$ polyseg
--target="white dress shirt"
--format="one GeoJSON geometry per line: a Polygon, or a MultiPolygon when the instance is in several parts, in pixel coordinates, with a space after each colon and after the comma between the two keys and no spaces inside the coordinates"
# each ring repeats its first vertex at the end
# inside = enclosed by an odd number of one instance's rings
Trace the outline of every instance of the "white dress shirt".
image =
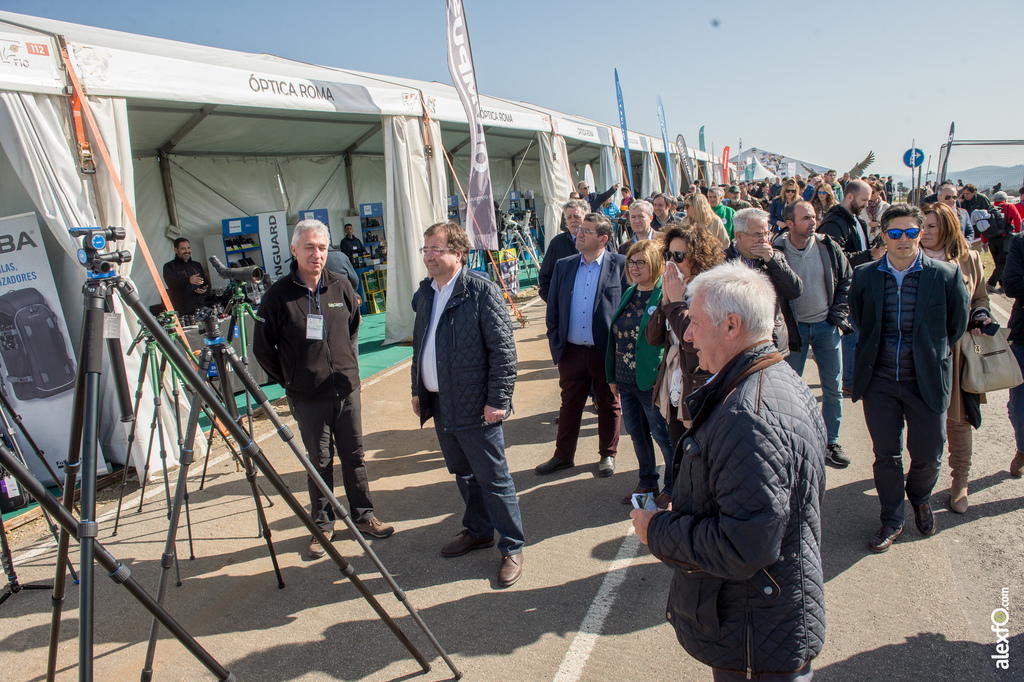
{"type": "Polygon", "coordinates": [[[420,365],[422,380],[425,388],[431,392],[438,392],[437,364],[435,338],[440,316],[451,296],[455,283],[463,272],[461,270],[442,287],[437,286],[436,280],[432,280],[431,286],[434,290],[433,305],[430,323],[424,343],[420,365]]]}

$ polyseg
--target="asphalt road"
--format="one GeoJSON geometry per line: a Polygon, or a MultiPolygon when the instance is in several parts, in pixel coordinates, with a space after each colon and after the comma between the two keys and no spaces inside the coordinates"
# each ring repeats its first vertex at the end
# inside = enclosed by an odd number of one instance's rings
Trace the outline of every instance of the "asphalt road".
{"type": "MultiPolygon", "coordinates": [[[[506,422],[507,455],[519,493],[527,538],[523,578],[510,589],[497,588],[498,550],[489,548],[454,559],[442,559],[438,549],[461,528],[461,500],[442,460],[432,428],[420,429],[410,407],[407,363],[366,381],[363,391],[365,445],[377,516],[397,526],[394,537],[369,543],[467,680],[709,680],[711,672],[682,651],[663,615],[670,574],[636,539],[620,498],[637,484],[636,461],[629,438],[623,434],[615,476],[596,477],[596,415],[586,411],[576,467],[543,478],[532,469],[552,455],[558,405],[557,370],[551,365],[543,329],[543,303],[526,308],[531,324],[516,332],[520,370],[513,417],[506,422]]],[[[911,524],[888,553],[874,556],[865,543],[878,526],[878,506],[871,478],[872,452],[859,405],[845,400],[841,441],[854,463],[846,470],[829,469],[823,512],[823,558],[826,576],[827,639],[815,666],[817,680],[1020,680],[1024,656],[1024,547],[1024,480],[1011,479],[1006,471],[1014,450],[1004,391],[990,396],[975,441],[969,511],[961,516],[948,511],[948,471],[945,467],[933,499],[939,533],[921,538],[911,524]],[[1004,603],[1009,614],[1009,671],[996,670],[992,612],[1004,603]]],[[[169,586],[166,607],[238,680],[444,680],[453,675],[360,548],[343,530],[334,544],[433,667],[426,674],[329,559],[307,559],[308,534],[275,493],[267,512],[286,587],[278,590],[264,540],[257,538],[252,499],[245,479],[226,458],[212,463],[205,491],[191,482],[190,513],[196,559],[191,560],[184,524],[178,541],[182,586],[169,586]]],[[[151,618],[101,571],[97,579],[95,669],[99,680],[134,679],[143,667],[151,618]]],[[[17,593],[0,607],[0,678],[6,682],[44,679],[51,601],[42,591],[17,593]]],[[[111,538],[112,517],[100,522],[100,540],[155,595],[167,522],[163,485],[151,485],[142,514],[128,513],[117,538],[111,538]]],[[[200,680],[214,677],[162,630],[154,665],[156,680],[200,680]]],[[[77,679],[78,587],[69,586],[60,639],[57,679],[77,679]]],[[[41,537],[14,547],[21,583],[51,581],[55,550],[41,537]]],[[[307,502],[305,478],[297,461],[263,422],[260,445],[302,503],[307,502]]],[[[813,362],[804,377],[817,390],[813,362]]]]}

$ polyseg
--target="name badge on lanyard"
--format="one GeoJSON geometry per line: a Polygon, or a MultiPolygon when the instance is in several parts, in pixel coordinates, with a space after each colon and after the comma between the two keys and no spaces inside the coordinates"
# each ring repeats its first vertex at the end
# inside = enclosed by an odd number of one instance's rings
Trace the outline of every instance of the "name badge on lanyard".
{"type": "Polygon", "coordinates": [[[323,340],[324,324],[324,316],[317,314],[311,314],[307,316],[306,340],[323,340]]]}

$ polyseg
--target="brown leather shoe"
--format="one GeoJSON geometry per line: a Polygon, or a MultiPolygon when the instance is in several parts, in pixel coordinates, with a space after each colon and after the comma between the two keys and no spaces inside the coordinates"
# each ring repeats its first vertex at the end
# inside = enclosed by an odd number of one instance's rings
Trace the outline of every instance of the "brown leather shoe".
{"type": "Polygon", "coordinates": [[[883,553],[887,551],[902,532],[903,528],[896,529],[883,525],[879,530],[869,541],[869,549],[874,552],[879,553],[883,553]]]}
{"type": "Polygon", "coordinates": [[[913,505],[915,516],[915,523],[920,533],[924,536],[932,536],[936,531],[933,513],[929,503],[918,505],[913,505]]]}
{"type": "Polygon", "coordinates": [[[1018,450],[1011,462],[1009,470],[1012,477],[1017,478],[1024,476],[1024,452],[1018,450]]]}
{"type": "Polygon", "coordinates": [[[516,583],[520,578],[522,574],[522,569],[523,557],[522,552],[515,554],[503,557],[500,567],[498,577],[498,584],[503,587],[508,587],[516,583]]]}
{"type": "Polygon", "coordinates": [[[654,493],[656,496],[659,492],[658,487],[652,488],[648,488],[638,485],[634,491],[622,498],[622,504],[628,505],[632,505],[632,495],[635,494],[654,493]]]}
{"type": "Polygon", "coordinates": [[[495,544],[493,536],[493,532],[490,537],[478,538],[474,537],[469,533],[468,529],[464,529],[450,541],[441,548],[441,554],[449,558],[461,556],[473,550],[491,547],[495,544]]]}
{"type": "Polygon", "coordinates": [[[662,492],[656,496],[655,500],[655,504],[659,510],[666,510],[670,509],[672,502],[672,495],[662,492]]]}

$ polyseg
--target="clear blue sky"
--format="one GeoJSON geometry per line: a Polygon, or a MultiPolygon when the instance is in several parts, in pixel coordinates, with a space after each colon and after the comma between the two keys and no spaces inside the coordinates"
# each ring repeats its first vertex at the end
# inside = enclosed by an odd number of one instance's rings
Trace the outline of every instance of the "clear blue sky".
{"type": "MultiPolygon", "coordinates": [[[[698,127],[705,125],[709,148],[759,147],[846,171],[873,149],[877,159],[869,172],[903,174],[902,155],[916,137],[917,145],[935,158],[953,120],[958,139],[1023,139],[1024,93],[1018,72],[1024,61],[1024,1],[975,1],[751,2],[737,0],[712,10],[706,2],[645,0],[580,2],[464,0],[481,93],[520,100],[617,124],[613,69],[620,71],[629,128],[659,137],[655,98],[663,97],[670,136],[680,133],[696,148],[698,127]]],[[[0,0],[4,10],[146,35],[383,74],[450,83],[446,62],[443,0],[369,0],[328,2],[234,2],[179,0],[173,2],[36,0],[0,0]]]]}

